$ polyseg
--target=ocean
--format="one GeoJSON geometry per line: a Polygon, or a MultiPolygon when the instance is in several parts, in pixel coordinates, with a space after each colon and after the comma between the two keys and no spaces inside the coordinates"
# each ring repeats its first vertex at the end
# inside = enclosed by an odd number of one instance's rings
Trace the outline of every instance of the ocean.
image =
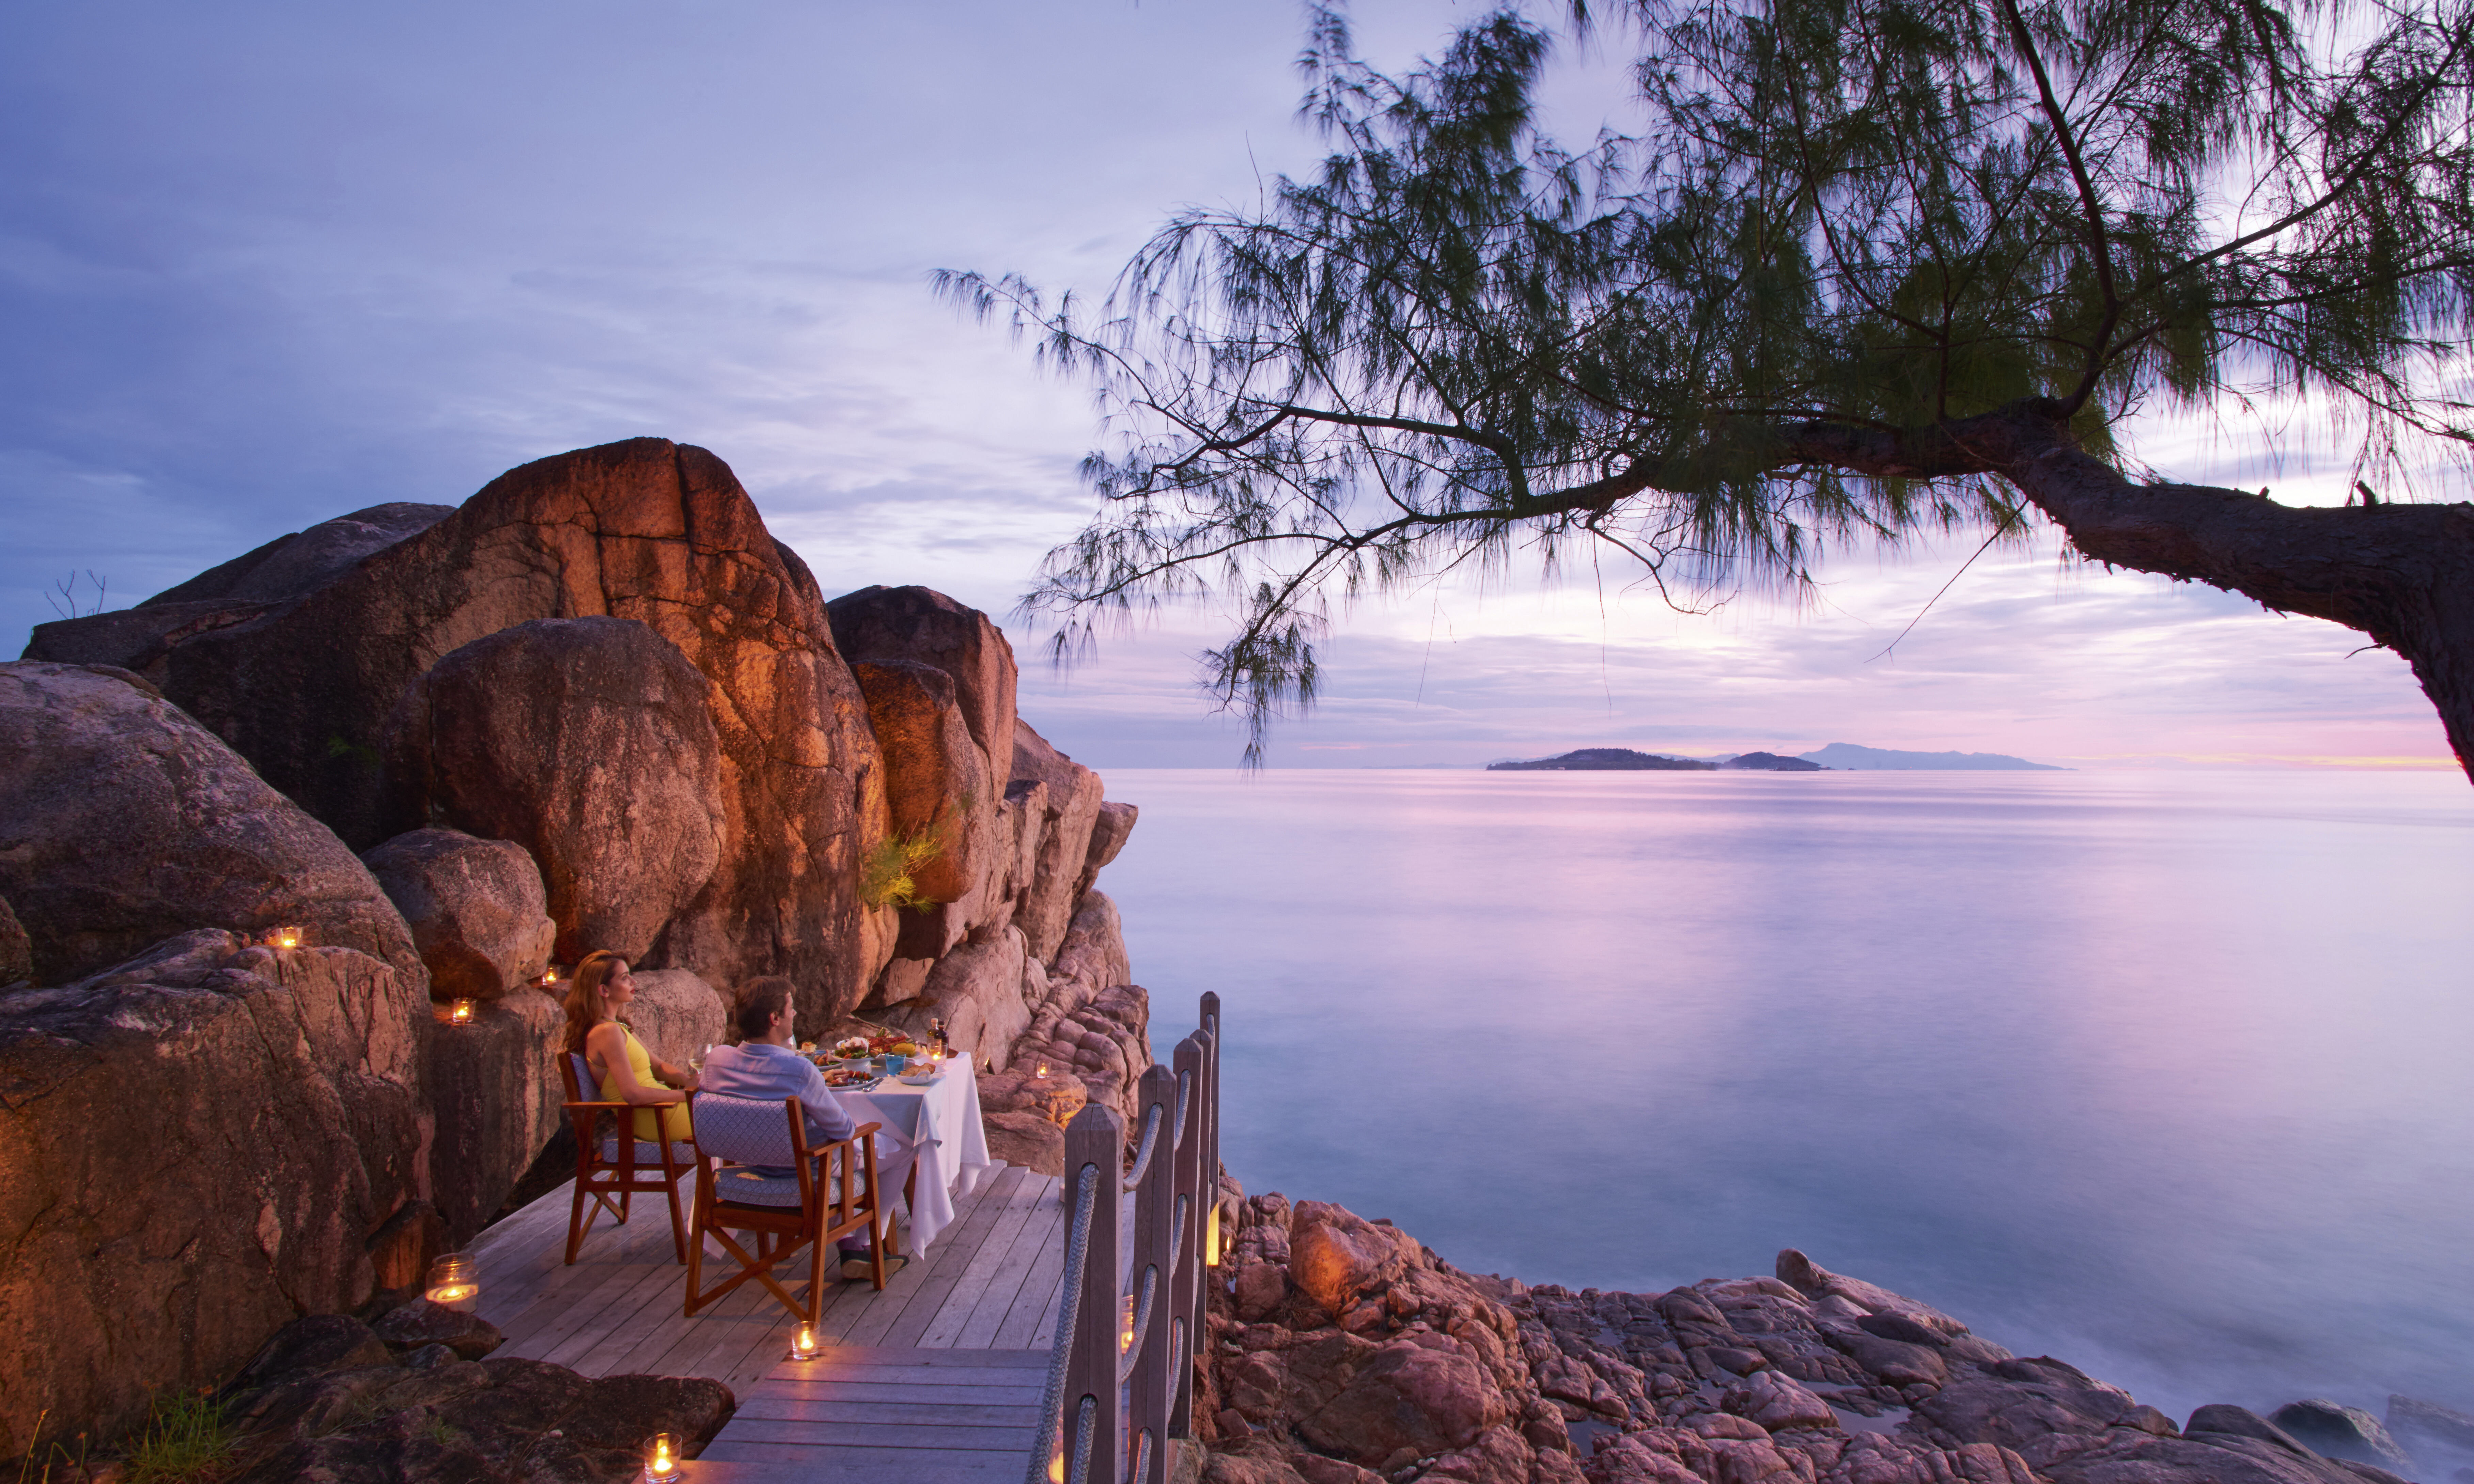
{"type": "Polygon", "coordinates": [[[2266,1410],[2310,1396],[2381,1411],[2391,1391],[2474,1411],[2474,791],[2461,775],[2282,772],[1680,774],[1112,770],[1107,793],[1142,808],[1132,840],[1101,883],[1121,906],[1136,979],[1151,990],[1159,1049],[1186,1034],[1201,991],[1225,998],[1224,1160],[1249,1190],[1332,1201],[1395,1222],[1461,1267],[1569,1285],[1636,1290],[1769,1271],[1780,1247],[1935,1304],[2021,1354],[2053,1353],[2175,1415],[2216,1400],[2266,1410]]]}

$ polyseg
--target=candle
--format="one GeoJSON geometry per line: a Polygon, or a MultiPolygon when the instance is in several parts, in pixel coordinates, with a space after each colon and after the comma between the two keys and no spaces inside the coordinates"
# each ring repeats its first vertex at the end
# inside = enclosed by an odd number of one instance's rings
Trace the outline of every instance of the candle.
{"type": "Polygon", "coordinates": [[[813,1326],[804,1321],[797,1326],[791,1342],[790,1358],[803,1361],[814,1359],[819,1350],[819,1342],[813,1326]]]}
{"type": "Polygon", "coordinates": [[[1204,1262],[1207,1267],[1218,1268],[1221,1264],[1220,1229],[1220,1215],[1219,1205],[1215,1200],[1208,1209],[1206,1234],[1204,1249],[1204,1262]]]}
{"type": "Polygon", "coordinates": [[[428,1302],[463,1312],[472,1312],[476,1306],[480,1290],[476,1265],[467,1254],[451,1253],[441,1257],[432,1263],[424,1296],[428,1302]]]}
{"type": "Polygon", "coordinates": [[[1135,1340],[1136,1297],[1129,1293],[1125,1297],[1121,1351],[1131,1351],[1135,1340]]]}
{"type": "Polygon", "coordinates": [[[450,1022],[458,1024],[470,1024],[474,1017],[474,1001],[469,998],[459,998],[452,1001],[449,1016],[450,1022]]]}
{"type": "Polygon", "coordinates": [[[667,1484],[680,1478],[682,1473],[679,1462],[679,1444],[675,1435],[665,1432],[656,1435],[646,1444],[643,1478],[649,1484],[667,1484]]]}
{"type": "Polygon", "coordinates": [[[1048,1069],[1046,1064],[1042,1063],[1037,1065],[1035,1072],[1035,1078],[1045,1080],[1048,1075],[1048,1069]]]}
{"type": "Polygon", "coordinates": [[[555,966],[550,966],[542,976],[539,982],[541,988],[546,991],[555,990],[559,982],[558,972],[555,966]]]}
{"type": "Polygon", "coordinates": [[[303,940],[303,930],[297,926],[281,926],[273,929],[268,938],[269,945],[279,949],[289,950],[302,946],[303,940]]]}

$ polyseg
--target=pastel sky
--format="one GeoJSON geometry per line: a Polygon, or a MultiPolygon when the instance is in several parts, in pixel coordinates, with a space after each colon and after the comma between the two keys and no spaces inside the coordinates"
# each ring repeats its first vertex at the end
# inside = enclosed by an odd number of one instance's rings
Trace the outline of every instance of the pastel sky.
{"type": "MultiPolygon", "coordinates": [[[[1250,200],[1261,178],[1312,165],[1318,142],[1293,121],[1300,12],[1289,0],[959,0],[921,7],[758,0],[551,0],[381,7],[230,0],[22,0],[0,13],[0,650],[14,654],[65,574],[94,572],[119,608],[284,532],[381,500],[460,501],[505,467],[571,447],[655,433],[719,452],[831,592],[877,582],[932,585],[1006,617],[1041,555],[1089,512],[1072,467],[1096,434],[1084,391],[1039,379],[1023,350],[933,299],[925,276],[938,267],[1022,271],[1046,287],[1098,293],[1160,217],[1180,204],[1250,200]]],[[[1828,743],[2011,753],[2076,766],[2453,766],[2437,722],[2402,662],[2331,624],[2268,615],[2243,599],[2064,562],[2050,539],[1967,566],[1968,546],[1840,559],[1804,610],[1743,599],[1708,617],[1673,615],[1611,569],[1548,590],[1516,576],[1493,593],[1424,587],[1346,616],[1326,649],[1325,702],[1276,735],[1274,765],[1451,765],[1601,744],[1708,754],[1828,743]],[[1952,587],[1894,651],[1883,651],[1945,583],[1952,587]]],[[[1207,610],[1109,642],[1070,671],[1044,667],[1025,629],[1025,712],[1071,753],[1101,767],[1231,765],[1243,739],[1197,697],[1190,655],[1215,635],[1207,610]]],[[[2141,454],[2179,477],[2270,487],[2293,503],[2341,499],[2343,451],[2293,433],[2276,458],[2240,426],[2142,428],[2141,454]]],[[[1365,48],[1391,64],[1434,46],[1476,6],[1401,0],[1356,8],[1365,48]]],[[[1559,83],[1557,120],[1592,128],[1618,91],[1605,57],[1559,83]]]]}

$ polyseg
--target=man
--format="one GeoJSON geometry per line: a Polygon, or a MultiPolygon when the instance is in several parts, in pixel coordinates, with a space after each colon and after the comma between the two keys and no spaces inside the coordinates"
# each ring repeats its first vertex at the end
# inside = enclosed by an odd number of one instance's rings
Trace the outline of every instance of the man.
{"type": "MultiPolygon", "coordinates": [[[[828,1088],[816,1066],[796,1051],[792,984],[787,978],[768,976],[752,980],[740,990],[735,1015],[741,1044],[715,1046],[708,1051],[700,1079],[703,1093],[771,1101],[795,1097],[800,1103],[811,1147],[850,1138],[857,1124],[828,1088]]],[[[908,1225],[899,1195],[916,1152],[897,1136],[881,1129],[874,1137],[881,1191],[893,1198],[885,1203],[888,1225],[898,1217],[908,1225]]],[[[861,1235],[841,1238],[842,1277],[855,1280],[871,1277],[868,1243],[861,1235]]],[[[888,1252],[884,1268],[888,1277],[906,1261],[897,1251],[888,1252]]],[[[788,1176],[792,1169],[755,1166],[760,1174],[788,1176]]]]}

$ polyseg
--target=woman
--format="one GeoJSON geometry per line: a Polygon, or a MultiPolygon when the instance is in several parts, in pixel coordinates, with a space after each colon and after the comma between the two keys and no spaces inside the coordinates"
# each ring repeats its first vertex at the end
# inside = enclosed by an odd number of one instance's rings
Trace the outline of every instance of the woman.
{"type": "Polygon", "coordinates": [[[565,1050],[585,1055],[602,1101],[620,1101],[632,1105],[635,1139],[685,1141],[691,1137],[686,1092],[698,1087],[696,1073],[655,1060],[619,1017],[636,993],[628,963],[607,950],[595,950],[579,962],[565,1002],[566,1020],[565,1050]]]}

